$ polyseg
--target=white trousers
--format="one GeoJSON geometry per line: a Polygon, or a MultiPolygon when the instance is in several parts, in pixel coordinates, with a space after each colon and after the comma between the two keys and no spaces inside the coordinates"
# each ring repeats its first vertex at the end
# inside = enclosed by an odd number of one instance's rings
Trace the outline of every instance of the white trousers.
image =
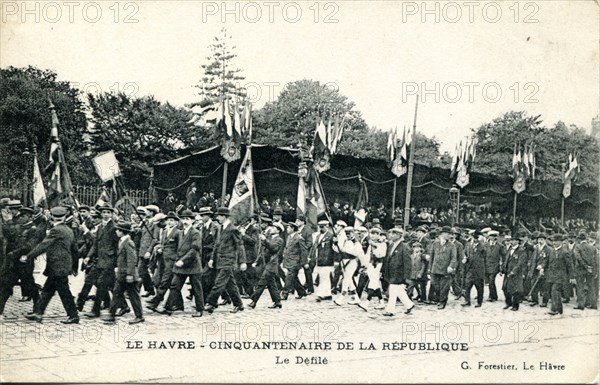
{"type": "Polygon", "coordinates": [[[342,289],[341,287],[342,292],[356,291],[356,287],[353,280],[353,275],[357,268],[358,264],[357,259],[344,259],[341,261],[343,270],[342,289]]]}
{"type": "Polygon", "coordinates": [[[405,308],[411,308],[414,304],[409,297],[406,291],[406,284],[389,284],[389,298],[388,303],[385,311],[393,314],[395,310],[396,300],[400,299],[405,308]]]}
{"type": "Polygon", "coordinates": [[[315,266],[313,273],[313,281],[314,283],[319,276],[319,285],[315,287],[315,294],[320,297],[326,297],[331,296],[331,275],[334,269],[333,266],[315,266]]]}

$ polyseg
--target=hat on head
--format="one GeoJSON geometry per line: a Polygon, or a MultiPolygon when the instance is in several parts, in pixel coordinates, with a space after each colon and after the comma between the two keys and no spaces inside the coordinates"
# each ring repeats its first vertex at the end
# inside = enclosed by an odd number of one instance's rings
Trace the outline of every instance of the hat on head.
{"type": "Polygon", "coordinates": [[[260,216],[260,220],[263,222],[267,223],[271,223],[272,221],[272,219],[265,213],[261,213],[260,216]]]}
{"type": "Polygon", "coordinates": [[[212,215],[213,213],[212,208],[207,206],[203,207],[201,207],[198,212],[199,215],[212,215]]]}
{"type": "Polygon", "coordinates": [[[22,213],[33,214],[34,212],[35,211],[31,208],[27,207],[23,207],[18,210],[22,213]]]}
{"type": "Polygon", "coordinates": [[[13,200],[9,200],[7,203],[7,207],[11,209],[20,209],[22,206],[21,201],[17,199],[13,200]]]}
{"type": "Polygon", "coordinates": [[[361,232],[368,232],[367,228],[363,226],[360,226],[358,227],[354,230],[361,232]]]}
{"type": "Polygon", "coordinates": [[[54,217],[59,218],[61,218],[67,215],[68,211],[65,207],[60,206],[56,206],[58,207],[55,207],[50,210],[50,214],[54,217]]]}
{"type": "Polygon", "coordinates": [[[346,227],[348,226],[345,221],[341,220],[338,220],[336,223],[336,225],[340,226],[345,228],[346,227]]]}
{"type": "Polygon", "coordinates": [[[482,234],[486,234],[491,231],[493,230],[489,227],[485,227],[487,228],[484,228],[480,230],[482,234]]]}
{"type": "Polygon", "coordinates": [[[115,226],[116,229],[129,233],[132,229],[131,223],[129,222],[123,221],[119,221],[115,226]]]}
{"type": "Polygon", "coordinates": [[[423,226],[421,226],[423,225],[419,226],[414,230],[417,232],[422,232],[427,233],[428,230],[423,226]]]}
{"type": "Polygon", "coordinates": [[[422,244],[421,243],[421,242],[416,241],[418,242],[413,242],[412,245],[413,248],[423,248],[422,244]]]}
{"type": "Polygon", "coordinates": [[[230,216],[230,212],[229,208],[225,207],[219,207],[215,213],[215,216],[220,216],[218,215],[226,216],[230,216]]]}
{"type": "Polygon", "coordinates": [[[577,239],[582,240],[586,240],[587,238],[587,233],[586,235],[585,231],[580,231],[577,237],[577,239]]]}
{"type": "Polygon", "coordinates": [[[104,203],[104,204],[96,206],[96,208],[99,212],[106,211],[113,211],[113,209],[112,205],[108,203],[104,203]]]}
{"type": "Polygon", "coordinates": [[[373,222],[372,220],[373,225],[376,225],[381,224],[380,219],[378,218],[373,218],[373,222]]]}
{"type": "Polygon", "coordinates": [[[148,213],[145,207],[143,206],[139,206],[136,208],[136,212],[139,214],[147,215],[148,213]]]}
{"type": "Polygon", "coordinates": [[[162,220],[166,219],[166,215],[163,213],[158,213],[151,219],[155,222],[160,222],[162,220]]]}
{"type": "Polygon", "coordinates": [[[321,220],[318,222],[318,226],[328,226],[329,224],[330,223],[326,220],[321,220]]]}
{"type": "Polygon", "coordinates": [[[381,233],[381,229],[378,227],[374,227],[369,230],[372,233],[379,233],[377,234],[381,233]]]}
{"type": "Polygon", "coordinates": [[[461,233],[461,229],[458,227],[453,227],[452,229],[452,233],[456,235],[460,235],[461,233]]]}
{"type": "Polygon", "coordinates": [[[448,233],[448,234],[452,233],[452,231],[450,227],[448,226],[443,226],[440,231],[442,233],[448,233]]]}
{"type": "Polygon", "coordinates": [[[350,226],[346,226],[344,229],[345,232],[353,232],[355,231],[354,227],[350,226]]]}
{"type": "Polygon", "coordinates": [[[304,215],[300,214],[298,215],[297,215],[296,219],[299,220],[300,220],[304,222],[306,222],[306,219],[304,215]]]}
{"type": "Polygon", "coordinates": [[[554,241],[564,241],[564,237],[563,235],[559,233],[556,233],[552,235],[551,240],[554,241]]]}
{"type": "Polygon", "coordinates": [[[280,233],[281,232],[284,232],[285,230],[284,226],[279,222],[276,222],[272,224],[273,227],[278,229],[280,233]]]}
{"type": "Polygon", "coordinates": [[[42,210],[39,210],[33,215],[31,220],[34,222],[39,219],[43,217],[44,215],[42,210]]]}
{"type": "Polygon", "coordinates": [[[276,207],[273,212],[273,215],[283,215],[283,211],[282,210],[280,207],[276,207]]]}
{"type": "Polygon", "coordinates": [[[395,233],[401,234],[402,233],[402,229],[398,228],[394,228],[396,227],[392,228],[388,230],[388,234],[395,233]]]}
{"type": "Polygon", "coordinates": [[[289,226],[290,226],[296,230],[300,227],[295,223],[297,222],[287,222],[286,225],[289,226]]]}
{"type": "Polygon", "coordinates": [[[164,219],[173,219],[177,221],[180,219],[175,212],[169,212],[165,217],[164,219]]]}
{"type": "Polygon", "coordinates": [[[500,234],[498,233],[500,232],[493,230],[490,231],[486,234],[491,237],[496,237],[500,234]]]}
{"type": "Polygon", "coordinates": [[[159,207],[156,205],[149,205],[145,207],[146,210],[151,211],[155,214],[159,213],[160,211],[159,207]]]}
{"type": "Polygon", "coordinates": [[[397,218],[394,218],[394,225],[404,224],[403,223],[403,219],[399,217],[395,217],[397,218]]]}
{"type": "Polygon", "coordinates": [[[183,210],[179,215],[180,218],[195,218],[195,215],[191,210],[187,209],[185,210],[183,210]]]}
{"type": "Polygon", "coordinates": [[[543,238],[543,239],[547,239],[548,237],[546,233],[541,232],[539,233],[538,233],[536,238],[538,239],[543,238]]]}
{"type": "Polygon", "coordinates": [[[569,232],[567,236],[568,239],[575,239],[577,236],[578,235],[574,232],[569,232]]]}
{"type": "Polygon", "coordinates": [[[477,238],[483,235],[483,233],[482,232],[478,230],[474,230],[472,234],[473,237],[476,238],[477,238]]]}
{"type": "Polygon", "coordinates": [[[8,203],[10,200],[10,198],[8,198],[4,197],[6,198],[1,198],[0,201],[0,207],[4,207],[8,205],[8,203]]]}
{"type": "Polygon", "coordinates": [[[90,207],[86,205],[81,205],[78,207],[78,211],[91,211],[90,207]]]}

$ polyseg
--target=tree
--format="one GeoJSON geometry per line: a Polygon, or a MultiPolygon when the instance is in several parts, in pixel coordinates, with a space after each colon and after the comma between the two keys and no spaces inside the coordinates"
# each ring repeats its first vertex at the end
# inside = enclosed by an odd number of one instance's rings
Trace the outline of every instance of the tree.
{"type": "Polygon", "coordinates": [[[367,126],[358,110],[354,109],[354,103],[349,101],[334,88],[316,81],[304,79],[287,84],[276,101],[268,103],[253,115],[253,120],[256,142],[278,146],[297,145],[301,142],[305,145],[311,145],[316,125],[319,119],[323,119],[326,124],[329,119],[334,120],[336,116],[344,120],[347,130],[342,139],[342,143],[350,141],[349,137],[358,132],[366,132],[367,126]]]}
{"type": "Polygon", "coordinates": [[[472,169],[477,172],[506,176],[512,175],[512,159],[515,143],[533,142],[535,146],[536,164],[536,179],[562,181],[562,163],[566,162],[569,152],[577,150],[580,154],[581,174],[578,183],[588,185],[597,185],[597,178],[599,170],[600,151],[598,145],[598,141],[576,126],[567,127],[563,122],[559,122],[550,128],[543,126],[540,116],[529,116],[523,111],[517,112],[511,111],[474,130],[476,136],[478,140],[477,149],[478,154],[472,169]]]}
{"type": "Polygon", "coordinates": [[[191,123],[192,114],[189,110],[172,106],[168,103],[161,103],[152,96],[137,97],[130,97],[123,93],[105,93],[97,95],[88,94],[88,99],[91,110],[91,122],[93,123],[92,152],[96,153],[108,150],[114,150],[116,154],[128,185],[132,187],[143,188],[147,187],[147,178],[150,172],[150,168],[153,163],[172,159],[189,150],[200,147],[207,147],[210,143],[206,132],[199,130],[191,123]]]}
{"type": "Polygon", "coordinates": [[[59,136],[71,177],[75,183],[85,183],[91,179],[93,175],[90,161],[84,156],[85,145],[82,139],[86,129],[87,123],[83,104],[79,97],[81,92],[65,81],[58,81],[56,72],[30,66],[26,68],[9,67],[0,71],[0,136],[2,140],[0,144],[0,172],[3,177],[18,178],[31,174],[32,159],[23,153],[32,148],[33,143],[37,144],[40,166],[43,170],[49,162],[51,119],[49,108],[50,99],[55,106],[60,123],[59,136]]]}

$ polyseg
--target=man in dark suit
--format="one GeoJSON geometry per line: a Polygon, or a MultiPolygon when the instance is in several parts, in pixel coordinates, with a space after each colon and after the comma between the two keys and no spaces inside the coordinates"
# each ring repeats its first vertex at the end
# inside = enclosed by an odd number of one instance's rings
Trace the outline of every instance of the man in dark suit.
{"type": "MultiPolygon", "coordinates": [[[[306,245],[306,249],[309,254],[312,246],[313,240],[313,234],[314,230],[311,225],[306,223],[306,218],[302,215],[298,215],[295,222],[298,227],[298,231],[304,240],[306,245]]],[[[312,274],[312,266],[309,264],[303,266],[303,268],[306,279],[305,285],[307,294],[312,294],[314,291],[314,286],[312,274]]]]}
{"type": "Polygon", "coordinates": [[[498,231],[493,230],[488,232],[488,243],[486,247],[486,256],[485,260],[486,272],[486,277],[488,281],[489,289],[489,296],[488,301],[493,302],[498,300],[498,297],[496,285],[496,278],[503,264],[506,252],[504,246],[497,241],[498,231]]]}
{"type": "Polygon", "coordinates": [[[288,239],[284,249],[283,256],[282,266],[287,272],[285,278],[285,285],[283,289],[282,300],[287,300],[288,296],[291,291],[295,290],[297,295],[297,300],[307,296],[305,288],[301,284],[298,277],[299,270],[308,265],[307,255],[308,251],[306,245],[306,241],[302,236],[298,230],[298,225],[294,222],[289,222],[287,228],[288,239]]]}
{"type": "Polygon", "coordinates": [[[144,322],[142,307],[137,281],[139,281],[139,276],[137,270],[137,254],[134,243],[130,236],[132,230],[131,223],[127,222],[120,222],[115,225],[115,232],[119,238],[116,268],[116,282],[113,293],[113,297],[109,311],[109,315],[102,320],[109,323],[114,322],[117,310],[125,301],[124,293],[127,292],[130,301],[136,317],[128,323],[133,324],[144,322]]]}
{"type": "Polygon", "coordinates": [[[155,295],[155,290],[149,270],[150,262],[154,246],[158,243],[160,233],[160,229],[157,223],[153,219],[155,215],[155,211],[143,207],[136,211],[142,219],[139,227],[140,233],[141,231],[138,252],[138,272],[144,288],[146,292],[141,297],[149,297],[155,295]]]}
{"type": "Polygon", "coordinates": [[[73,297],[69,288],[68,277],[72,272],[72,265],[73,257],[77,252],[77,246],[72,229],[63,222],[67,213],[67,209],[59,206],[52,209],[51,213],[53,225],[48,234],[37,246],[26,255],[20,258],[21,263],[27,263],[28,260],[36,257],[45,252],[47,260],[44,275],[48,276],[41,293],[40,299],[33,313],[26,316],[28,319],[41,322],[46,308],[51,299],[57,291],[68,316],[66,320],[61,321],[62,323],[69,324],[79,323],[79,317],[73,297]]]}
{"type": "Polygon", "coordinates": [[[400,299],[405,308],[405,314],[409,314],[414,307],[414,304],[406,292],[407,281],[410,277],[412,267],[411,252],[409,247],[406,243],[402,242],[402,229],[392,228],[388,233],[390,244],[387,250],[387,254],[383,261],[382,271],[384,279],[389,285],[389,294],[388,303],[383,315],[386,316],[393,316],[397,299],[400,299]]]}
{"type": "Polygon", "coordinates": [[[549,257],[545,274],[546,276],[546,285],[550,286],[551,298],[551,308],[548,314],[552,315],[563,314],[562,300],[563,286],[568,284],[574,282],[573,273],[573,269],[570,257],[570,252],[563,243],[564,239],[563,234],[552,234],[552,240],[554,251],[549,257]]]}
{"type": "Polygon", "coordinates": [[[458,264],[456,248],[449,240],[451,230],[448,226],[444,226],[438,239],[432,244],[431,267],[431,284],[435,298],[438,303],[438,309],[444,309],[446,305],[452,279],[458,264]]]}
{"type": "Polygon", "coordinates": [[[240,271],[236,272],[236,279],[240,291],[243,289],[247,297],[251,297],[254,291],[255,285],[258,279],[256,270],[253,266],[257,258],[257,251],[259,244],[259,238],[260,230],[257,222],[258,216],[257,214],[253,214],[249,219],[248,223],[240,229],[244,245],[247,261],[247,270],[243,272],[240,271]]]}
{"type": "Polygon", "coordinates": [[[174,263],[172,270],[173,276],[170,287],[169,295],[165,305],[165,313],[169,314],[178,306],[177,302],[186,279],[189,277],[193,290],[195,302],[195,313],[191,316],[196,317],[202,317],[204,306],[204,296],[201,281],[201,275],[202,267],[200,254],[202,249],[202,240],[200,232],[192,226],[196,215],[189,210],[185,210],[180,214],[180,218],[183,225],[183,229],[179,231],[178,236],[177,259],[174,263]]]}
{"type": "Polygon", "coordinates": [[[466,248],[466,253],[462,260],[463,268],[463,272],[465,276],[465,281],[464,294],[465,302],[460,305],[465,306],[471,306],[471,291],[474,285],[477,292],[477,302],[475,307],[481,307],[483,302],[484,290],[485,266],[485,259],[486,255],[485,246],[485,239],[482,233],[476,230],[473,234],[475,241],[472,245],[466,248]]]}
{"type": "Polygon", "coordinates": [[[532,302],[529,306],[534,306],[538,305],[539,294],[542,294],[542,300],[541,307],[546,307],[549,300],[549,291],[547,291],[546,286],[544,273],[548,263],[548,259],[554,251],[553,249],[546,244],[547,240],[546,234],[542,233],[538,233],[536,236],[537,243],[534,248],[531,264],[531,267],[528,274],[532,281],[532,292],[531,296],[532,302]]]}
{"type": "Polygon", "coordinates": [[[276,282],[279,278],[278,273],[279,262],[282,257],[284,246],[284,242],[280,235],[282,228],[280,224],[276,224],[266,228],[264,235],[260,233],[261,246],[261,254],[257,261],[253,263],[254,267],[258,269],[262,269],[261,275],[254,292],[251,297],[252,301],[248,306],[254,309],[265,288],[268,288],[273,304],[268,307],[273,309],[282,307],[280,294],[276,282]]]}
{"type": "Polygon", "coordinates": [[[526,272],[527,262],[527,251],[524,238],[522,233],[517,233],[514,237],[509,240],[509,248],[507,252],[506,259],[502,272],[505,275],[502,288],[505,296],[505,309],[509,308],[514,311],[517,311],[523,295],[524,285],[524,277],[526,272]]]}
{"type": "MultiPolygon", "coordinates": [[[[170,211],[165,218],[166,225],[162,232],[159,243],[155,247],[155,252],[162,257],[164,265],[161,278],[154,297],[148,301],[146,308],[155,311],[164,298],[171,285],[173,274],[173,267],[178,258],[177,251],[180,240],[180,230],[176,227],[179,221],[179,217],[174,213],[170,211]]],[[[183,300],[181,299],[177,310],[181,310],[183,300]]],[[[180,295],[179,291],[177,294],[180,295]]],[[[173,311],[174,309],[169,309],[173,311]]]]}
{"type": "Polygon", "coordinates": [[[220,230],[220,225],[212,220],[212,216],[213,212],[211,207],[202,207],[198,210],[202,220],[201,234],[202,236],[202,252],[201,256],[203,269],[202,274],[202,282],[204,297],[204,301],[206,304],[208,293],[209,295],[211,289],[214,285],[216,274],[216,270],[209,267],[208,263],[212,256],[217,238],[220,230]]]}
{"type": "Polygon", "coordinates": [[[576,285],[577,303],[576,310],[584,310],[586,306],[593,308],[597,308],[597,291],[594,280],[598,270],[597,250],[588,242],[586,233],[583,231],[578,234],[578,242],[575,246],[573,251],[574,257],[574,266],[576,285]]]}
{"type": "Polygon", "coordinates": [[[217,272],[214,285],[211,290],[207,298],[205,310],[210,313],[216,308],[219,296],[225,291],[229,295],[234,306],[233,313],[244,310],[243,305],[235,279],[234,272],[238,267],[241,271],[246,271],[246,260],[244,247],[240,232],[233,224],[230,219],[230,212],[228,208],[224,207],[219,207],[215,215],[221,226],[221,230],[217,239],[213,253],[209,263],[209,267],[215,268],[217,272]]]}
{"type": "MultiPolygon", "coordinates": [[[[119,240],[115,230],[115,224],[113,220],[113,209],[110,204],[106,204],[98,208],[101,214],[102,222],[98,225],[94,242],[87,256],[88,260],[95,260],[95,268],[98,269],[98,276],[95,284],[97,288],[96,296],[94,302],[91,312],[85,313],[86,317],[93,318],[100,317],[101,303],[109,294],[115,283],[115,275],[114,271],[116,264],[116,258],[119,240]]],[[[80,293],[80,298],[86,298],[88,293],[80,293]]]]}

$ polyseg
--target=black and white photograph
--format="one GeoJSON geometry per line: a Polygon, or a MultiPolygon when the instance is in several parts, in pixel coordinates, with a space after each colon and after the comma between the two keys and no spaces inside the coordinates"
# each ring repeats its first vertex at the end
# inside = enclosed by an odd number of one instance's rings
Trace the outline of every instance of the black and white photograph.
{"type": "Polygon", "coordinates": [[[0,383],[598,383],[600,379],[600,315],[598,311],[600,248],[600,0],[376,1],[26,0],[0,0],[0,383]]]}

